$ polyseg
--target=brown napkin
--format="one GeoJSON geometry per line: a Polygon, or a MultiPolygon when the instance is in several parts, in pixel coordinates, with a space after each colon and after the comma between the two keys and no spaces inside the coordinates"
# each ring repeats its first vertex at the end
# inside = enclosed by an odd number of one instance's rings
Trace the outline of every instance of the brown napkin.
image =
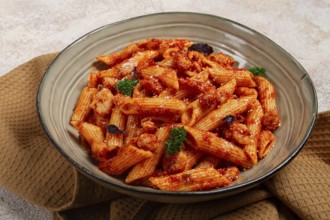
{"type": "Polygon", "coordinates": [[[98,185],[78,172],[66,161],[49,141],[41,128],[36,111],[36,94],[40,80],[47,67],[58,54],[54,53],[38,57],[18,67],[0,78],[0,171],[0,184],[29,201],[54,212],[53,219],[133,219],[266,219],[330,219],[330,111],[320,113],[314,130],[308,142],[304,148],[294,160],[274,177],[258,187],[231,197],[207,202],[192,204],[162,204],[125,196],[98,185]]]}

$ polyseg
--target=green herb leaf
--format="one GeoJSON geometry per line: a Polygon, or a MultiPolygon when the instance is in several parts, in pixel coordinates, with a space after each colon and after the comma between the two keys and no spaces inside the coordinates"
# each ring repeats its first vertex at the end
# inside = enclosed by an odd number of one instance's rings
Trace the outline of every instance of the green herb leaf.
{"type": "Polygon", "coordinates": [[[261,67],[255,67],[257,66],[250,68],[249,71],[255,76],[265,76],[266,69],[265,71],[265,69],[261,67]]]}
{"type": "Polygon", "coordinates": [[[120,81],[116,84],[116,89],[122,93],[123,94],[127,96],[132,96],[134,86],[139,82],[137,79],[129,79],[131,80],[124,78],[126,79],[124,79],[120,81]]]}
{"type": "Polygon", "coordinates": [[[168,142],[167,140],[165,151],[166,149],[167,153],[172,154],[178,153],[183,145],[183,141],[186,141],[186,133],[184,129],[184,127],[179,128],[175,127],[176,128],[171,128],[170,132],[170,136],[168,142]]]}

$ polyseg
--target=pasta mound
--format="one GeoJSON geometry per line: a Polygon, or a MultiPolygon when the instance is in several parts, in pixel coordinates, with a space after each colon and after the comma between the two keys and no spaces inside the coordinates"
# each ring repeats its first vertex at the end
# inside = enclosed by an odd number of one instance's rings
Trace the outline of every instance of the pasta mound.
{"type": "Polygon", "coordinates": [[[112,54],[96,56],[98,62],[105,64],[106,68],[102,70],[96,69],[90,72],[86,85],[82,90],[71,118],[71,123],[78,131],[83,140],[88,146],[91,155],[97,162],[100,169],[111,176],[123,176],[127,184],[146,186],[162,190],[175,191],[196,191],[228,186],[237,179],[242,169],[250,168],[265,156],[274,145],[276,138],[272,132],[280,126],[279,116],[276,104],[274,87],[265,75],[255,75],[247,69],[235,67],[235,59],[221,52],[216,53],[211,46],[204,43],[195,43],[186,39],[147,39],[130,45],[121,51],[112,54]]]}

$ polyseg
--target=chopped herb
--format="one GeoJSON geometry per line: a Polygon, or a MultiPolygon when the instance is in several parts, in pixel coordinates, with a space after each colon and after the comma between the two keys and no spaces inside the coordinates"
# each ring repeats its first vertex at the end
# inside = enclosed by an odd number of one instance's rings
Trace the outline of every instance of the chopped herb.
{"type": "Polygon", "coordinates": [[[234,122],[232,121],[236,118],[232,115],[229,115],[227,116],[222,120],[226,121],[227,124],[230,125],[234,122]]]}
{"type": "Polygon", "coordinates": [[[120,130],[117,126],[112,124],[107,124],[109,125],[106,125],[107,132],[112,133],[110,134],[120,133],[124,134],[127,133],[123,130],[120,130]]]}
{"type": "Polygon", "coordinates": [[[188,49],[189,50],[196,51],[202,53],[206,55],[208,55],[212,53],[213,53],[213,48],[207,44],[203,43],[194,43],[196,44],[192,44],[188,49]]]}
{"type": "Polygon", "coordinates": [[[182,128],[171,128],[170,132],[170,136],[169,139],[166,144],[166,148],[167,153],[172,154],[178,153],[183,145],[183,141],[186,141],[186,133],[183,126],[182,128]]]}
{"type": "Polygon", "coordinates": [[[122,93],[123,94],[127,96],[132,96],[134,86],[138,83],[138,80],[136,79],[126,79],[126,78],[120,81],[116,84],[116,89],[122,93]]]}
{"type": "Polygon", "coordinates": [[[249,71],[255,76],[265,76],[265,74],[266,70],[264,68],[255,66],[255,67],[250,68],[249,71]]]}

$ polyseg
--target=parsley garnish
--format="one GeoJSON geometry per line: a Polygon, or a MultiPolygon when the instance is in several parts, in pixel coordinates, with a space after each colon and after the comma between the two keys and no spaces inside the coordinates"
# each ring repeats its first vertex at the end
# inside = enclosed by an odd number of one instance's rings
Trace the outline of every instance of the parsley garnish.
{"type": "Polygon", "coordinates": [[[176,128],[171,128],[170,132],[170,136],[169,139],[166,144],[166,148],[167,153],[172,154],[178,153],[179,152],[181,148],[179,148],[183,145],[183,141],[186,141],[186,133],[184,129],[184,127],[178,128],[174,127],[176,128]]]}
{"type": "Polygon", "coordinates": [[[136,79],[129,79],[131,80],[124,78],[126,79],[124,79],[120,81],[116,84],[116,89],[122,93],[123,94],[127,96],[132,96],[133,91],[133,87],[138,83],[138,80],[136,79]]]}
{"type": "Polygon", "coordinates": [[[250,68],[249,71],[255,76],[265,76],[265,74],[266,70],[264,68],[255,66],[255,67],[250,68]]]}

